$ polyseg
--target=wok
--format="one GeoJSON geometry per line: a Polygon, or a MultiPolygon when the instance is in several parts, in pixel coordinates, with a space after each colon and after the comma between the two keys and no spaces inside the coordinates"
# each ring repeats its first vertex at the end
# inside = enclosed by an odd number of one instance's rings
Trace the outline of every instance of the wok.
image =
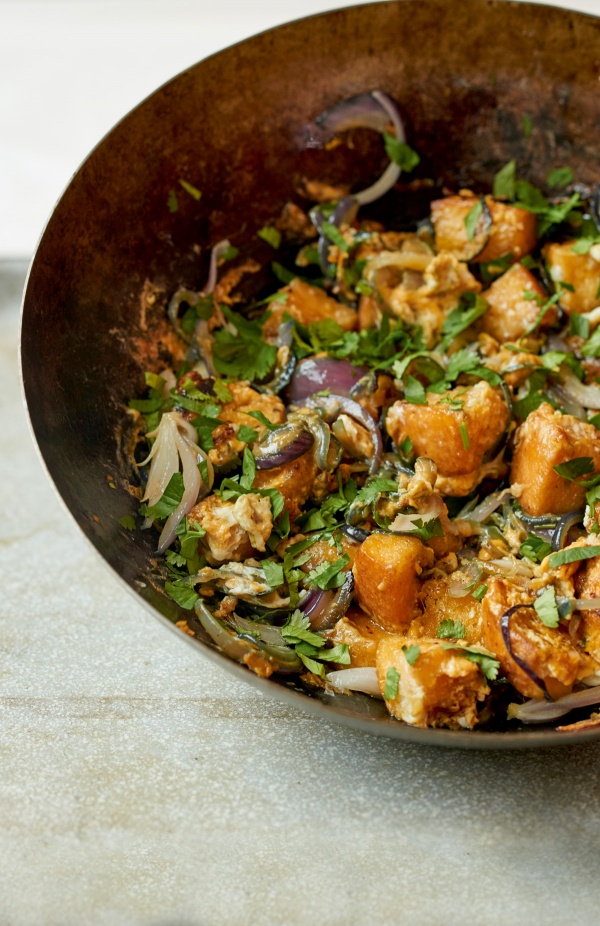
{"type": "MultiPolygon", "coordinates": [[[[561,733],[548,728],[467,732],[412,728],[389,718],[382,703],[364,696],[301,690],[284,678],[259,679],[218,652],[198,625],[160,590],[151,533],[127,532],[118,520],[138,507],[128,488],[133,478],[127,455],[127,400],[144,389],[143,370],[170,356],[162,322],[166,300],[180,284],[199,289],[206,278],[209,246],[226,237],[251,253],[256,246],[255,231],[277,215],[287,199],[297,200],[301,177],[366,186],[383,168],[381,143],[325,151],[316,146],[313,120],[322,110],[352,95],[379,87],[396,100],[407,120],[410,142],[423,156],[422,176],[433,177],[456,189],[467,182],[489,188],[492,176],[510,158],[517,158],[521,173],[537,184],[556,166],[569,165],[580,182],[595,183],[600,159],[600,116],[597,102],[600,71],[600,19],[553,8],[489,0],[401,0],[347,8],[293,22],[254,37],[206,59],[168,82],[124,118],[95,148],[73,178],[47,224],[32,263],[24,296],[21,349],[24,388],[34,433],[51,479],[80,528],[116,574],[168,626],[185,616],[196,631],[196,639],[175,632],[242,679],[317,715],[369,731],[419,743],[473,748],[566,745],[599,737],[595,730],[561,733]],[[202,191],[200,201],[186,194],[177,183],[182,177],[202,191]],[[177,212],[168,208],[170,190],[179,189],[177,212]],[[532,121],[531,138],[523,131],[524,115],[532,121]]],[[[387,222],[427,206],[396,190],[374,207],[387,222]]]]}

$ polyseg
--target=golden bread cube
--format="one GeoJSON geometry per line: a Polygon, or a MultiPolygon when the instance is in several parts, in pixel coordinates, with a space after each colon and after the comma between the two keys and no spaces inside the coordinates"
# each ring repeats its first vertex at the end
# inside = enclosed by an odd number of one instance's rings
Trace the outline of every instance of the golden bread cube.
{"type": "Polygon", "coordinates": [[[491,578],[483,604],[483,638],[485,647],[493,652],[500,662],[502,671],[512,685],[525,697],[541,699],[545,696],[544,687],[553,699],[569,694],[576,680],[594,673],[594,662],[571,639],[567,631],[546,626],[532,607],[522,607],[510,616],[508,628],[510,647],[507,647],[502,628],[502,616],[514,606],[533,604],[532,594],[499,578],[491,578]],[[541,681],[542,686],[515,660],[514,656],[525,663],[529,670],[541,681]]]}
{"type": "Polygon", "coordinates": [[[585,498],[585,488],[557,474],[552,467],[580,457],[591,457],[596,472],[600,469],[600,433],[593,425],[555,410],[547,403],[543,403],[527,417],[517,430],[510,478],[521,506],[530,515],[537,516],[548,513],[562,514],[583,506],[585,498]]]}
{"type": "Polygon", "coordinates": [[[357,312],[327,295],[323,289],[304,282],[298,278],[294,278],[281,292],[286,294],[286,301],[275,308],[263,326],[263,333],[266,338],[276,338],[279,326],[283,320],[284,315],[288,315],[295,320],[306,326],[314,322],[331,319],[338,323],[343,329],[348,331],[355,330],[358,324],[358,316],[357,312]]]}
{"type": "Polygon", "coordinates": [[[353,566],[356,599],[361,609],[378,624],[390,631],[405,630],[417,612],[417,600],[420,584],[419,577],[423,569],[433,565],[434,555],[418,538],[397,534],[372,533],[359,547],[353,566]]]}
{"type": "Polygon", "coordinates": [[[389,410],[386,419],[386,429],[397,447],[408,437],[411,441],[416,455],[430,458],[436,463],[439,473],[446,476],[464,475],[472,472],[482,465],[485,455],[493,452],[508,424],[509,414],[506,404],[500,393],[483,380],[472,386],[455,388],[444,394],[426,393],[426,404],[420,405],[398,400],[389,410]]]}
{"type": "Polygon", "coordinates": [[[427,637],[436,638],[440,623],[445,620],[462,623],[464,627],[464,639],[471,645],[483,645],[481,626],[482,604],[470,594],[460,598],[449,595],[448,580],[440,575],[424,581],[419,597],[424,612],[413,620],[406,632],[412,638],[427,637]]]}
{"type": "MultiPolygon", "coordinates": [[[[490,306],[481,319],[481,329],[501,343],[516,340],[522,336],[525,332],[537,320],[542,305],[547,301],[547,296],[535,276],[520,264],[515,264],[494,282],[482,295],[490,306]],[[532,293],[536,298],[525,298],[525,293],[532,293]]],[[[538,329],[543,330],[556,322],[558,311],[555,304],[545,312],[538,329]]]]}
{"type": "Polygon", "coordinates": [[[359,608],[352,606],[344,617],[338,621],[334,627],[327,635],[334,645],[343,644],[348,645],[352,667],[375,667],[377,649],[380,641],[388,636],[387,631],[373,621],[359,608]]]}
{"type": "Polygon", "coordinates": [[[490,690],[479,666],[461,653],[461,646],[447,641],[423,638],[418,643],[403,635],[391,635],[379,643],[376,662],[378,684],[391,714],[404,722],[421,727],[473,728],[478,721],[477,704],[484,699],[490,690]]]}
{"type": "Polygon", "coordinates": [[[257,470],[253,485],[257,489],[276,488],[284,498],[285,507],[292,522],[299,516],[310,493],[313,482],[317,475],[318,469],[313,450],[311,448],[308,452],[290,462],[274,468],[262,470],[257,470]]]}
{"type": "Polygon", "coordinates": [[[543,252],[551,277],[555,284],[566,283],[573,287],[574,291],[565,289],[561,291],[560,303],[568,314],[588,312],[600,304],[598,293],[600,285],[600,261],[595,259],[592,255],[598,253],[593,247],[589,254],[578,254],[573,251],[573,247],[576,243],[576,239],[559,244],[551,243],[544,247],[543,252]]]}
{"type": "MultiPolygon", "coordinates": [[[[535,215],[518,207],[495,201],[492,197],[485,197],[485,202],[491,216],[491,225],[483,249],[471,259],[481,262],[490,262],[510,253],[517,260],[529,253],[535,248],[537,241],[537,220],[535,215]]],[[[431,216],[434,227],[437,251],[457,252],[457,257],[470,247],[464,220],[479,200],[476,196],[451,196],[431,203],[431,216]]]]}

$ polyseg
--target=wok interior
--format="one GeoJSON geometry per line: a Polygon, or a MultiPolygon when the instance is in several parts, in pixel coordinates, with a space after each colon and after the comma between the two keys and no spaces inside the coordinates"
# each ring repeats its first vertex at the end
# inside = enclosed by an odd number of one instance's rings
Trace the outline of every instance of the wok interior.
{"type": "MultiPolygon", "coordinates": [[[[568,165],[583,184],[596,181],[600,142],[597,107],[600,19],[552,8],[487,0],[403,0],[349,8],[291,23],[227,49],[174,78],[127,116],[94,150],[71,182],[46,227],[31,269],[23,308],[22,359],[26,396],[36,437],[53,481],[84,533],[121,577],[161,614],[174,621],[183,615],[156,585],[153,554],[155,537],[121,530],[117,520],[137,507],[127,488],[131,475],[124,450],[127,399],[143,390],[143,370],[159,360],[168,361],[168,343],[156,343],[166,299],[180,284],[199,289],[205,280],[210,245],[225,237],[250,252],[256,245],[255,233],[291,199],[308,206],[297,193],[302,177],[358,186],[375,178],[385,160],[379,141],[327,152],[316,146],[315,115],[352,94],[380,88],[396,100],[407,123],[410,143],[422,154],[421,177],[441,178],[447,187],[489,186],[494,173],[510,158],[517,158],[520,174],[539,184],[553,167],[568,165]],[[181,190],[179,179],[187,180],[203,192],[198,201],[181,190]],[[530,140],[523,133],[523,116],[530,117],[535,130],[530,140]],[[177,189],[178,211],[168,209],[169,192],[177,189]]],[[[382,704],[363,697],[327,696],[328,713],[392,735],[453,744],[539,742],[566,736],[548,731],[490,734],[408,729],[388,717],[382,704]]],[[[419,203],[393,192],[374,209],[384,221],[408,219],[419,203]]],[[[252,680],[277,688],[277,681],[252,680]]]]}

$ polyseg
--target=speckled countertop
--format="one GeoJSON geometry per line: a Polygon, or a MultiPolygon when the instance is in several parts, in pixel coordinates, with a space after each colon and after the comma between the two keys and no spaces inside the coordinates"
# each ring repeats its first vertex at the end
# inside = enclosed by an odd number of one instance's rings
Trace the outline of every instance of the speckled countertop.
{"type": "Polygon", "coordinates": [[[117,583],[61,507],[34,450],[21,400],[17,364],[18,306],[25,265],[0,262],[0,580],[0,925],[7,926],[245,926],[249,924],[404,924],[408,926],[527,923],[543,926],[599,922],[600,744],[526,753],[465,753],[400,744],[321,722],[273,701],[230,676],[165,629],[117,583]]]}

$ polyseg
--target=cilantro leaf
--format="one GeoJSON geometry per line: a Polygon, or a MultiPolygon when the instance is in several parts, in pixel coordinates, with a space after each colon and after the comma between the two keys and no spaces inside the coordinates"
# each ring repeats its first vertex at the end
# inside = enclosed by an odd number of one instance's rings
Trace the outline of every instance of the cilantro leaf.
{"type": "Polygon", "coordinates": [[[321,229],[322,233],[343,253],[348,253],[349,249],[349,244],[336,226],[328,222],[322,222],[321,229]]]}
{"type": "Polygon", "coordinates": [[[271,588],[276,588],[282,585],[284,581],[283,564],[268,560],[264,560],[261,564],[267,581],[271,588]]]}
{"type": "Polygon", "coordinates": [[[407,662],[410,666],[414,665],[420,654],[420,645],[412,645],[406,646],[405,644],[402,648],[404,654],[407,662]]]}
{"type": "Polygon", "coordinates": [[[574,562],[582,561],[593,558],[600,555],[600,546],[580,546],[582,547],[568,548],[552,554],[549,559],[549,566],[553,569],[566,564],[574,562]]]}
{"type": "Polygon", "coordinates": [[[387,669],[385,686],[383,694],[385,701],[392,701],[396,699],[398,695],[400,676],[400,674],[395,667],[392,666],[387,669]]]}
{"type": "Polygon", "coordinates": [[[570,184],[573,180],[573,171],[568,167],[564,167],[560,168],[557,168],[553,170],[548,174],[547,181],[548,186],[553,187],[564,187],[570,184]]]}
{"type": "Polygon", "coordinates": [[[245,447],[243,452],[242,475],[240,481],[240,486],[248,492],[252,487],[256,473],[256,464],[254,456],[248,447],[245,447]]]}
{"type": "Polygon", "coordinates": [[[466,637],[466,628],[462,622],[449,619],[445,619],[440,622],[436,632],[436,637],[442,639],[446,638],[463,639],[466,637]]]}
{"type": "Polygon", "coordinates": [[[420,157],[416,151],[411,148],[408,144],[387,133],[384,133],[384,141],[386,153],[392,162],[400,167],[405,172],[410,173],[420,162],[420,157]]]}
{"type": "Polygon", "coordinates": [[[239,427],[236,437],[237,436],[238,440],[242,441],[248,444],[252,443],[256,441],[258,437],[258,433],[256,430],[245,425],[239,427]]]}
{"type": "Polygon", "coordinates": [[[511,160],[495,175],[493,183],[493,196],[500,198],[505,198],[511,201],[514,200],[516,193],[516,160],[511,160]]]}
{"type": "Polygon", "coordinates": [[[179,179],[179,183],[182,188],[191,196],[196,200],[199,201],[202,195],[201,191],[194,186],[190,183],[183,179],[179,179]]]}
{"type": "Polygon", "coordinates": [[[258,237],[265,241],[267,243],[274,249],[278,249],[281,243],[281,233],[274,226],[265,226],[257,232],[258,237]]]}
{"type": "Polygon", "coordinates": [[[550,543],[540,538],[530,534],[527,539],[520,546],[519,551],[520,555],[535,563],[541,563],[544,558],[552,552],[552,547],[550,543]]]}
{"type": "Polygon", "coordinates": [[[344,569],[350,562],[348,555],[344,554],[332,563],[322,563],[308,573],[308,583],[313,586],[326,590],[340,587],[344,583],[346,576],[344,569]]]}
{"type": "Polygon", "coordinates": [[[484,584],[481,584],[471,592],[472,597],[478,601],[482,601],[486,594],[488,589],[488,586],[484,584]]]}
{"type": "Polygon", "coordinates": [[[299,610],[295,610],[288,618],[281,629],[282,636],[285,642],[289,644],[295,644],[303,642],[311,644],[313,647],[320,648],[324,647],[326,641],[320,636],[312,631],[310,627],[310,620],[299,610]]]}
{"type": "Polygon", "coordinates": [[[258,411],[250,411],[246,413],[251,417],[254,418],[258,421],[270,431],[277,429],[281,425],[275,424],[268,419],[262,412],[258,411]]]}
{"type": "Polygon", "coordinates": [[[179,606],[186,610],[192,610],[199,597],[198,593],[188,585],[183,584],[179,582],[165,582],[165,591],[179,606]]]}
{"type": "Polygon", "coordinates": [[[404,400],[410,404],[424,405],[427,401],[424,387],[416,378],[409,374],[404,381],[404,400]]]}
{"type": "Polygon", "coordinates": [[[444,321],[442,328],[443,337],[442,344],[442,350],[446,350],[459,333],[465,330],[488,310],[488,301],[481,296],[468,292],[462,294],[458,307],[450,312],[444,321]]]}
{"type": "Polygon", "coordinates": [[[548,586],[535,600],[533,606],[540,619],[545,626],[552,628],[558,627],[559,621],[559,614],[554,586],[548,586]]]}
{"type": "Polygon", "coordinates": [[[183,475],[179,472],[175,472],[171,477],[160,499],[154,505],[147,508],[147,516],[152,518],[163,519],[167,517],[176,510],[182,498],[184,491],[183,475]]]}
{"type": "Polygon", "coordinates": [[[118,519],[120,526],[127,530],[136,530],[137,525],[133,516],[131,515],[126,515],[118,519]]]}
{"type": "Polygon", "coordinates": [[[235,335],[227,328],[222,328],[216,331],[214,336],[213,355],[214,366],[219,373],[231,377],[252,380],[264,379],[274,366],[277,355],[276,345],[267,344],[263,339],[261,325],[257,322],[252,322],[233,312],[226,306],[221,306],[222,311],[226,318],[236,330],[235,335]]]}
{"type": "Polygon", "coordinates": [[[497,677],[500,663],[490,652],[473,647],[467,647],[449,644],[443,646],[443,649],[450,650],[456,650],[463,656],[473,662],[478,664],[485,678],[494,681],[497,677]]]}
{"type": "Polygon", "coordinates": [[[478,200],[466,216],[464,220],[464,224],[466,231],[467,237],[470,242],[473,241],[478,222],[483,212],[483,204],[481,200],[478,200]]]}
{"type": "Polygon", "coordinates": [[[554,465],[553,469],[558,475],[567,480],[572,481],[576,481],[579,476],[590,474],[594,471],[594,465],[591,457],[580,457],[561,464],[554,465]]]}

